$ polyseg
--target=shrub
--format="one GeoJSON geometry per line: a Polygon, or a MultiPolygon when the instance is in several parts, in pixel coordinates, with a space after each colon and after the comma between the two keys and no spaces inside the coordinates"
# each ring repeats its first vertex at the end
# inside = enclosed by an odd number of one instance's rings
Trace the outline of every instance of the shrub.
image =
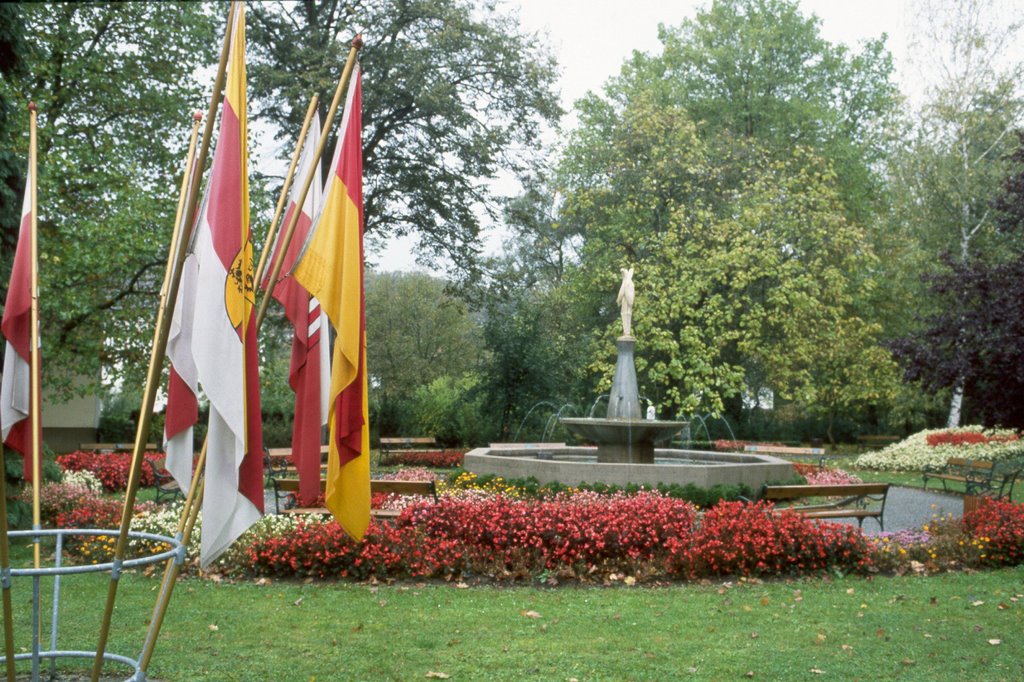
{"type": "Polygon", "coordinates": [[[461,467],[465,450],[447,450],[427,451],[400,450],[390,453],[389,458],[390,463],[407,466],[444,468],[461,467]]]}
{"type": "Polygon", "coordinates": [[[1017,504],[1004,500],[995,500],[984,498],[976,510],[965,514],[962,520],[963,526],[983,553],[979,557],[981,564],[990,566],[1016,565],[1024,561],[1024,505],[1017,504]]]}
{"type": "Polygon", "coordinates": [[[1020,455],[1022,447],[1017,435],[1014,431],[1002,429],[984,429],[978,426],[969,426],[956,429],[925,430],[878,451],[861,455],[854,463],[858,467],[890,471],[919,471],[928,465],[941,466],[951,457],[961,457],[978,460],[999,461],[1020,455]]]}
{"type": "Polygon", "coordinates": [[[748,575],[796,575],[823,571],[828,569],[863,570],[870,564],[869,547],[858,529],[847,525],[817,522],[791,511],[774,512],[773,504],[762,502],[754,503],[724,502],[705,513],[696,529],[690,546],[672,546],[668,562],[669,573],[680,573],[690,578],[731,574],[748,575]]]}
{"type": "MultiPolygon", "coordinates": [[[[105,490],[112,492],[126,489],[131,465],[132,454],[128,453],[101,453],[82,451],[57,456],[57,462],[64,471],[87,471],[95,475],[101,482],[105,490]]],[[[153,486],[155,483],[150,466],[143,465],[141,471],[140,486],[145,487],[153,486]]],[[[161,453],[146,452],[143,457],[148,461],[158,462],[166,456],[161,453]]]]}

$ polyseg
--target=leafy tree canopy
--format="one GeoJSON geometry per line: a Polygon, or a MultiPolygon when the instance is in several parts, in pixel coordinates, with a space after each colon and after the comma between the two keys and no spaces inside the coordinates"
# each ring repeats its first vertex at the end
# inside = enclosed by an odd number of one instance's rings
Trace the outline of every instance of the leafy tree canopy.
{"type": "MultiPolygon", "coordinates": [[[[74,377],[99,380],[101,368],[144,368],[149,349],[155,300],[163,272],[176,198],[174,178],[179,177],[193,109],[202,108],[202,86],[192,77],[196,69],[213,61],[216,47],[215,20],[201,3],[177,3],[175,7],[154,3],[27,3],[16,6],[24,27],[23,69],[7,75],[0,90],[3,101],[22,103],[33,100],[38,103],[40,290],[45,376],[48,390],[69,390],[74,377]]],[[[24,163],[28,148],[27,117],[19,117],[21,123],[11,143],[24,163]]],[[[5,249],[2,256],[6,262],[14,253],[5,249]]]]}
{"type": "MultiPolygon", "coordinates": [[[[602,317],[606,348],[619,332],[614,301],[621,266],[634,265],[637,297],[634,319],[641,389],[661,404],[685,412],[722,412],[727,398],[765,386],[805,405],[849,404],[877,399],[884,381],[852,381],[857,376],[883,377],[892,372],[891,361],[875,342],[879,329],[857,316],[856,303],[871,284],[858,273],[873,266],[874,258],[861,230],[846,217],[833,167],[809,149],[797,146],[784,158],[752,140],[736,146],[727,158],[700,137],[698,126],[681,106],[661,103],[654,96],[637,96],[617,117],[601,106],[586,116],[565,160],[566,196],[561,216],[584,230],[581,262],[571,275],[582,313],[602,317]],[[842,329],[843,346],[835,340],[836,329],[842,329]]],[[[592,364],[593,371],[610,378],[614,355],[607,352],[592,364]]]]}
{"type": "Polygon", "coordinates": [[[892,79],[893,65],[882,38],[865,42],[858,53],[821,38],[819,18],[803,15],[794,0],[717,0],[678,27],[660,26],[661,54],[635,54],[608,88],[609,101],[620,107],[641,93],[655,93],[659,102],[684,108],[716,155],[715,147],[732,145],[737,138],[756,139],[764,151],[786,157],[794,146],[803,147],[830,161],[845,210],[856,220],[863,221],[878,208],[880,180],[873,168],[887,150],[886,130],[897,111],[897,91],[892,79]]]}
{"type": "Polygon", "coordinates": [[[498,13],[493,2],[474,4],[461,0],[325,0],[296,3],[261,3],[253,6],[251,35],[255,45],[250,90],[262,107],[261,115],[278,125],[282,136],[290,138],[299,128],[311,94],[319,93],[324,111],[331,97],[353,34],[365,30],[361,61],[364,71],[364,200],[367,238],[380,240],[397,235],[417,234],[421,260],[448,255],[458,267],[469,268],[477,254],[481,213],[495,209],[486,183],[500,170],[522,171],[529,160],[528,150],[536,147],[538,130],[561,114],[553,88],[555,72],[553,60],[533,37],[522,33],[515,19],[498,13]]]}

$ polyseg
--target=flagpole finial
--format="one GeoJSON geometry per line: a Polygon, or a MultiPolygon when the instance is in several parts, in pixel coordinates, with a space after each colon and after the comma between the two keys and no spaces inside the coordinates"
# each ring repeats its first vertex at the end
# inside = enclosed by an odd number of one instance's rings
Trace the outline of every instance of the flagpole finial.
{"type": "Polygon", "coordinates": [[[198,110],[196,110],[193,115],[194,121],[198,121],[202,120],[202,116],[203,116],[202,112],[198,110]]]}
{"type": "Polygon", "coordinates": [[[364,46],[364,42],[361,34],[357,34],[353,39],[351,44],[354,49],[360,49],[364,46]]]}
{"type": "Polygon", "coordinates": [[[37,112],[37,106],[35,102],[33,101],[29,101],[27,106],[29,110],[33,112],[37,112]]]}

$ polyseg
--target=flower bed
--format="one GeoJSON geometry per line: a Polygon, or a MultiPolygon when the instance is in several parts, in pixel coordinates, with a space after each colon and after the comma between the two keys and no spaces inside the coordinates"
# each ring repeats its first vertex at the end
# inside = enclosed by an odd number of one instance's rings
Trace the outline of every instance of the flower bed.
{"type": "Polygon", "coordinates": [[[828,485],[862,483],[862,479],[841,469],[835,468],[829,468],[821,469],[818,465],[803,463],[793,463],[794,470],[797,475],[804,477],[808,485],[828,485]]]}
{"type": "Polygon", "coordinates": [[[408,450],[396,450],[389,453],[389,463],[401,465],[426,467],[445,468],[457,467],[462,465],[465,451],[461,450],[437,450],[433,451],[427,450],[420,451],[408,450]]]}
{"type": "Polygon", "coordinates": [[[377,579],[428,578],[477,575],[500,580],[530,579],[542,576],[590,581],[623,574],[639,579],[692,579],[721,575],[800,575],[830,569],[861,571],[868,565],[868,544],[855,527],[812,522],[794,513],[771,514],[766,504],[723,503],[700,518],[693,504],[649,492],[636,495],[599,495],[588,492],[533,502],[500,496],[483,499],[444,499],[438,504],[416,504],[401,514],[395,525],[373,523],[362,543],[352,542],[334,522],[310,518],[296,520],[294,527],[246,535],[245,566],[235,568],[251,576],[377,579]]]}
{"type": "Polygon", "coordinates": [[[913,435],[902,441],[875,452],[863,454],[855,460],[856,467],[889,471],[920,471],[927,465],[941,466],[951,457],[961,457],[974,460],[999,461],[1021,455],[1024,451],[1024,445],[1015,431],[1003,429],[987,429],[977,426],[970,426],[956,429],[926,430],[913,435]]]}
{"type": "MultiPolygon", "coordinates": [[[[132,454],[128,453],[101,453],[86,451],[77,451],[57,456],[57,463],[65,472],[88,471],[99,479],[105,490],[112,492],[126,489],[131,465],[132,454]]],[[[140,486],[145,487],[153,486],[155,482],[150,467],[143,465],[141,471],[140,486]]],[[[164,453],[146,452],[143,457],[148,461],[156,462],[164,459],[164,453]]]]}
{"type": "MultiPolygon", "coordinates": [[[[556,494],[541,498],[521,498],[466,488],[443,495],[440,502],[408,501],[394,523],[373,522],[360,543],[348,538],[333,520],[319,516],[268,516],[256,524],[215,564],[217,572],[238,577],[385,579],[479,578],[503,581],[520,580],[610,582],[628,576],[630,581],[692,580],[722,576],[792,576],[833,572],[925,572],[1024,564],[1024,505],[986,499],[963,519],[937,518],[916,532],[863,534],[855,526],[812,521],[792,511],[775,512],[770,503],[722,502],[703,512],[690,502],[655,492],[600,494],[590,491],[556,494]]],[[[45,519],[54,526],[115,528],[119,523],[122,501],[102,496],[77,483],[44,485],[40,494],[45,519]]],[[[146,502],[137,506],[131,528],[172,536],[180,515],[180,502],[167,509],[146,502]]],[[[109,560],[114,542],[110,538],[75,540],[66,548],[70,559],[88,562],[109,560]]],[[[188,547],[188,570],[195,570],[201,521],[188,547]]],[[[158,549],[134,540],[128,551],[133,555],[158,549]]]]}

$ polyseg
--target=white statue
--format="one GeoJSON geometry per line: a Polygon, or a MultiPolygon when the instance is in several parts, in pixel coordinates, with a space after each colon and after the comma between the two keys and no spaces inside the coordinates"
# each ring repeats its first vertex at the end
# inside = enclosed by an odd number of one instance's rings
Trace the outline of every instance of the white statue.
{"type": "Polygon", "coordinates": [[[632,279],[633,271],[632,267],[627,269],[622,269],[623,280],[617,298],[617,302],[620,306],[621,310],[621,316],[624,336],[631,336],[631,325],[632,311],[635,297],[634,286],[632,279]]]}

